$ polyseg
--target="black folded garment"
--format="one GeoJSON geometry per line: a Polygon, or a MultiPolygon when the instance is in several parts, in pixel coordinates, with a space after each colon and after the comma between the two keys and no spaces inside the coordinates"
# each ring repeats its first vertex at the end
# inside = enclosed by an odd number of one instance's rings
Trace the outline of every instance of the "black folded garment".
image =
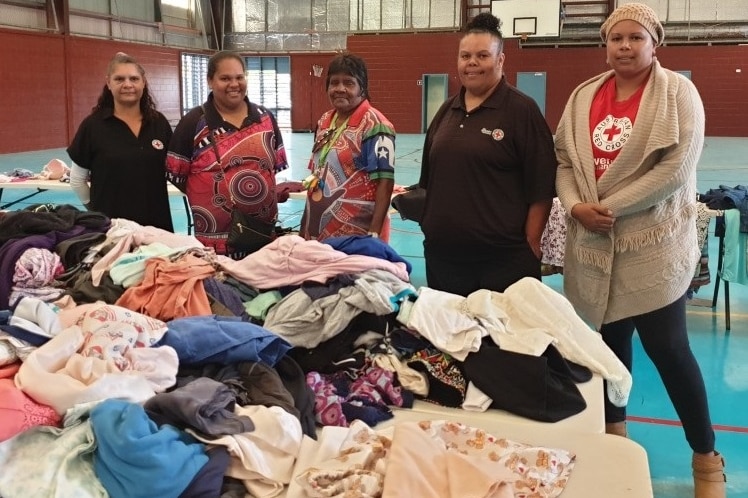
{"type": "Polygon", "coordinates": [[[575,382],[585,382],[591,378],[591,372],[584,367],[566,361],[554,346],[550,345],[544,353],[539,357],[503,350],[496,346],[491,346],[484,343],[478,352],[469,354],[464,363],[465,377],[492,400],[491,408],[503,409],[509,412],[535,420],[547,422],[556,422],[581,412],[586,408],[587,404],[575,382]]]}
{"type": "Polygon", "coordinates": [[[424,209],[426,194],[426,189],[422,188],[417,184],[405,188],[406,192],[396,195],[392,200],[391,205],[400,213],[402,220],[412,220],[420,223],[422,219],[424,209]]]}

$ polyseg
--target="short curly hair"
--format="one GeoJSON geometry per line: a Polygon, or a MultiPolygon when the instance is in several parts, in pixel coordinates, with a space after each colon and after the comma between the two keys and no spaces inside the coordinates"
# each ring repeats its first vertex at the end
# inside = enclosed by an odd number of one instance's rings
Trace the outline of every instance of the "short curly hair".
{"type": "Polygon", "coordinates": [[[362,94],[365,98],[369,99],[368,80],[368,70],[365,62],[361,57],[349,52],[342,52],[334,57],[330,62],[327,69],[327,74],[325,84],[326,89],[329,86],[331,75],[338,74],[344,74],[356,78],[361,89],[362,94]]]}

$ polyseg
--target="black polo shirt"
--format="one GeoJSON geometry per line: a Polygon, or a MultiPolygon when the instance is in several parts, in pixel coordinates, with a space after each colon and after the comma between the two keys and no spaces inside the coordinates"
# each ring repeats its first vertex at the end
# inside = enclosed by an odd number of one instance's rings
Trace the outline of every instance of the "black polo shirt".
{"type": "Polygon", "coordinates": [[[67,151],[70,157],[77,165],[90,171],[92,209],[103,213],[112,218],[125,218],[145,226],[150,225],[173,231],[165,172],[166,153],[172,134],[172,129],[166,118],[160,113],[153,119],[143,121],[139,135],[135,136],[125,122],[115,117],[112,109],[100,109],[84,119],[67,151]]]}
{"type": "Polygon", "coordinates": [[[449,256],[460,254],[466,257],[496,254],[496,250],[526,246],[525,226],[529,205],[540,200],[552,199],[555,194],[556,159],[551,131],[534,100],[507,83],[504,77],[493,94],[474,110],[467,112],[464,103],[464,89],[442,105],[429,127],[424,146],[420,185],[428,190],[422,224],[427,249],[449,256]]]}

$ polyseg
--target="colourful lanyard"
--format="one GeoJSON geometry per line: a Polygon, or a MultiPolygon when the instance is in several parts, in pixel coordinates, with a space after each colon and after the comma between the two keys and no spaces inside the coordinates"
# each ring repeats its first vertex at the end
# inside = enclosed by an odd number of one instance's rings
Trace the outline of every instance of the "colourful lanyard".
{"type": "Polygon", "coordinates": [[[349,118],[346,118],[344,122],[340,126],[336,128],[335,123],[337,119],[337,112],[331,121],[331,127],[335,130],[330,140],[325,143],[320,151],[320,154],[318,164],[318,171],[325,165],[327,156],[330,150],[334,144],[338,139],[347,125],[349,118]]]}

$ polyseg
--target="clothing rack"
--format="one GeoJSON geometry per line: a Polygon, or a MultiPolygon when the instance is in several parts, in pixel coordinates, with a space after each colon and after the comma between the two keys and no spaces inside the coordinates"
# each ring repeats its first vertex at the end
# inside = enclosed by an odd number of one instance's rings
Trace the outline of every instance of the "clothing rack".
{"type": "MultiPolygon", "coordinates": [[[[713,297],[711,305],[712,309],[716,309],[720,286],[720,279],[724,284],[725,319],[725,329],[729,332],[731,327],[730,316],[729,282],[721,278],[722,274],[724,254],[725,249],[724,242],[725,235],[724,230],[719,231],[715,230],[715,235],[719,238],[718,253],[718,258],[715,283],[713,297]]],[[[724,225],[724,210],[706,209],[711,217],[721,221],[724,225]]]]}

